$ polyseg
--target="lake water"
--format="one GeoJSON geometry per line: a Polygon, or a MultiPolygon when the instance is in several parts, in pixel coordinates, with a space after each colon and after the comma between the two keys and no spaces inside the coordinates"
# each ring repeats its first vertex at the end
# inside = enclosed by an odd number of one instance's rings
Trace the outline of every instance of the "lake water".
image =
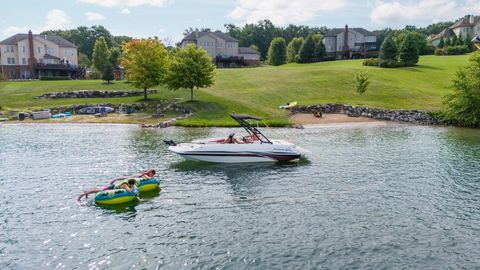
{"type": "Polygon", "coordinates": [[[458,268],[480,268],[480,131],[467,129],[397,125],[361,127],[340,127],[298,130],[294,129],[266,129],[265,133],[271,137],[289,140],[311,151],[308,158],[292,164],[220,165],[187,162],[167,150],[162,140],[189,141],[195,138],[227,135],[230,129],[195,129],[173,128],[158,130],[145,130],[129,125],[30,125],[0,125],[0,260],[0,269],[291,269],[344,269],[417,268],[421,269],[458,268]],[[138,204],[116,208],[101,208],[90,202],[83,206],[77,205],[76,198],[82,190],[107,184],[107,180],[141,171],[155,167],[161,179],[162,192],[143,197],[138,204]]]}

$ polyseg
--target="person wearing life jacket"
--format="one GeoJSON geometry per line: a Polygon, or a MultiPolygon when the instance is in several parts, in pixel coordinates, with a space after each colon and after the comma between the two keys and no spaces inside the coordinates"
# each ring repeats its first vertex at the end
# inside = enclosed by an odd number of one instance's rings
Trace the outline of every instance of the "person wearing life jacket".
{"type": "Polygon", "coordinates": [[[82,194],[81,193],[77,199],[79,203],[82,197],[88,198],[88,195],[93,194],[95,194],[99,192],[107,190],[120,189],[124,189],[128,192],[133,193],[139,192],[136,190],[135,183],[136,185],[136,180],[132,178],[128,179],[126,179],[115,184],[111,184],[108,186],[101,188],[96,188],[86,191],[85,190],[82,194]]]}
{"type": "Polygon", "coordinates": [[[141,178],[150,179],[155,177],[156,171],[152,169],[145,171],[141,174],[140,174],[139,178],[141,178]]]}

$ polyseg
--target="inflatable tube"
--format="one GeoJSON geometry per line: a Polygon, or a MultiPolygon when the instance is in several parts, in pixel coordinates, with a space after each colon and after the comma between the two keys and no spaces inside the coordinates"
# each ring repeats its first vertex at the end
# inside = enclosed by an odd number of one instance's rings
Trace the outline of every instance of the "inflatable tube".
{"type": "Polygon", "coordinates": [[[136,179],[136,184],[140,192],[146,192],[154,190],[159,189],[159,182],[158,178],[154,178],[156,177],[148,179],[138,178],[136,179]]]}
{"type": "Polygon", "coordinates": [[[102,191],[97,193],[95,197],[95,202],[98,204],[103,204],[108,205],[119,204],[129,202],[134,200],[137,199],[137,195],[134,193],[128,192],[124,189],[114,189],[112,190],[108,190],[102,191]]]}

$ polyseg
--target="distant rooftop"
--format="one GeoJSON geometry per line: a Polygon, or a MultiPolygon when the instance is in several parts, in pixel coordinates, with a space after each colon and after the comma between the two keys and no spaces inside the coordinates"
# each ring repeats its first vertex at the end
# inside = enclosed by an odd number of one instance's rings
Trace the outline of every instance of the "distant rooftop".
{"type": "MultiPolygon", "coordinates": [[[[333,28],[335,29],[331,29],[325,36],[326,37],[334,37],[338,35],[340,33],[344,32],[345,28],[333,28]]],[[[375,36],[375,34],[374,33],[363,28],[349,28],[349,30],[352,30],[360,33],[366,36],[375,36]]]]}
{"type": "Polygon", "coordinates": [[[199,38],[205,35],[213,36],[219,38],[223,39],[228,42],[238,42],[238,40],[234,38],[229,35],[219,31],[211,32],[205,32],[195,31],[186,36],[182,41],[195,41],[199,38]]]}
{"type": "MultiPolygon", "coordinates": [[[[34,37],[37,38],[45,39],[55,44],[60,46],[65,47],[77,48],[77,46],[64,38],[56,35],[41,35],[35,34],[34,37]]],[[[19,33],[1,41],[0,42],[1,45],[15,45],[19,42],[28,38],[28,34],[23,33],[19,33]]]]}

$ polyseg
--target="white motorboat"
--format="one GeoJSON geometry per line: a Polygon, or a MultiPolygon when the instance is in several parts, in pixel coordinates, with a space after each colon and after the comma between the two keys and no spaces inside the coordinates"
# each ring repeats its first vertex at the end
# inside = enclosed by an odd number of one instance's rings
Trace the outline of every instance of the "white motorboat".
{"type": "Polygon", "coordinates": [[[248,136],[243,137],[240,141],[229,143],[224,143],[224,138],[213,138],[193,141],[190,143],[181,143],[177,144],[172,141],[165,141],[169,146],[169,150],[180,155],[186,159],[200,161],[223,163],[269,162],[284,161],[290,161],[299,159],[301,155],[300,148],[292,143],[282,140],[270,140],[255,127],[247,121],[252,120],[260,121],[261,119],[257,117],[248,115],[242,115],[232,114],[231,117],[237,121],[248,133],[248,136]]]}

